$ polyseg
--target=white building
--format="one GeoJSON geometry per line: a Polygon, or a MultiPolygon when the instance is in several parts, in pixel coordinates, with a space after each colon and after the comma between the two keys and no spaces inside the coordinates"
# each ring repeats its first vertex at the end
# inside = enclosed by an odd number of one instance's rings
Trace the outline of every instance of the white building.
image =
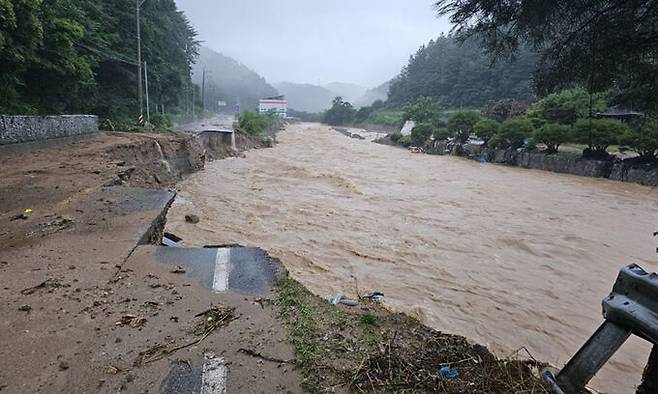
{"type": "Polygon", "coordinates": [[[284,96],[279,96],[277,97],[267,98],[259,100],[259,113],[273,113],[282,118],[287,118],[287,100],[285,100],[284,96]]]}

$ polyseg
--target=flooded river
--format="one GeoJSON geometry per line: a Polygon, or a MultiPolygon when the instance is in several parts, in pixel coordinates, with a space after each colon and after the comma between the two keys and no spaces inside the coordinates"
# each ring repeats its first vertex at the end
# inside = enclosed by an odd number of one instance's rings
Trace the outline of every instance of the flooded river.
{"type": "MultiPolygon", "coordinates": [[[[414,315],[437,330],[464,335],[504,356],[524,346],[538,359],[560,366],[582,345],[602,321],[600,302],[610,291],[619,269],[628,263],[638,263],[648,270],[658,270],[654,233],[658,228],[658,190],[637,185],[485,164],[452,157],[421,155],[344,136],[324,126],[305,124],[291,126],[280,134],[276,148],[247,152],[246,158],[209,162],[206,171],[193,175],[181,184],[181,192],[170,213],[168,229],[195,245],[230,243],[261,247],[282,260],[293,276],[321,297],[340,291],[354,295],[356,282],[360,291],[383,290],[388,308],[414,315]],[[198,225],[184,224],[183,215],[193,212],[202,218],[198,225]]],[[[637,339],[628,342],[595,381],[594,387],[612,393],[632,393],[648,356],[649,345],[637,339]]]]}

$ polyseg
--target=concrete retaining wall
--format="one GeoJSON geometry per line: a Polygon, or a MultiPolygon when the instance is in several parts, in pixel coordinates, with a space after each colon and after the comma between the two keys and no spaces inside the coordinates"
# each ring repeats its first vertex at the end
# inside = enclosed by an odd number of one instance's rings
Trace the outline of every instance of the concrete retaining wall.
{"type": "Polygon", "coordinates": [[[489,162],[531,169],[535,169],[582,176],[604,178],[625,182],[636,183],[649,186],[658,187],[658,166],[654,164],[634,164],[610,161],[592,160],[586,160],[579,157],[559,154],[555,155],[533,152],[518,152],[511,150],[490,150],[481,153],[468,155],[470,159],[482,160],[483,154],[489,162]]]}
{"type": "Polygon", "coordinates": [[[47,140],[51,139],[84,135],[98,133],[98,117],[90,115],[66,115],[64,116],[0,116],[0,145],[4,145],[47,140]]]}

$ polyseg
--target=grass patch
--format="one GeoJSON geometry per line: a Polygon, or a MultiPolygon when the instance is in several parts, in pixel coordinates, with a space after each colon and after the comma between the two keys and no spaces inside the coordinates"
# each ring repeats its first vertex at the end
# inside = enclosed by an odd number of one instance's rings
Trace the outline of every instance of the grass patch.
{"type": "Polygon", "coordinates": [[[379,304],[362,301],[358,307],[335,306],[309,292],[300,283],[288,278],[280,278],[276,284],[277,299],[276,305],[286,325],[290,340],[297,354],[297,366],[304,377],[303,386],[310,393],[335,392],[394,392],[417,393],[433,392],[450,393],[504,393],[549,394],[537,375],[542,363],[517,359],[503,360],[498,359],[482,346],[469,344],[464,337],[440,333],[421,324],[413,318],[385,311],[379,304]],[[453,379],[443,379],[439,371],[446,366],[459,369],[460,377],[453,379]]]}

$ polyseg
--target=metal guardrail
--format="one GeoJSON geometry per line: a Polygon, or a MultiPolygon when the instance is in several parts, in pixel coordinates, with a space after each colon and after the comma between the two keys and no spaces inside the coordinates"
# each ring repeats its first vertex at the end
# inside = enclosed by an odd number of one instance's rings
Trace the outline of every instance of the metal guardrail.
{"type": "Polygon", "coordinates": [[[544,371],[544,379],[552,388],[555,394],[575,394],[583,392],[587,384],[611,357],[632,334],[648,341],[654,345],[653,351],[643,377],[643,383],[638,389],[638,393],[658,393],[658,274],[645,272],[640,266],[633,264],[622,269],[610,295],[602,301],[605,321],[593,335],[555,377],[550,371],[544,371]]]}

